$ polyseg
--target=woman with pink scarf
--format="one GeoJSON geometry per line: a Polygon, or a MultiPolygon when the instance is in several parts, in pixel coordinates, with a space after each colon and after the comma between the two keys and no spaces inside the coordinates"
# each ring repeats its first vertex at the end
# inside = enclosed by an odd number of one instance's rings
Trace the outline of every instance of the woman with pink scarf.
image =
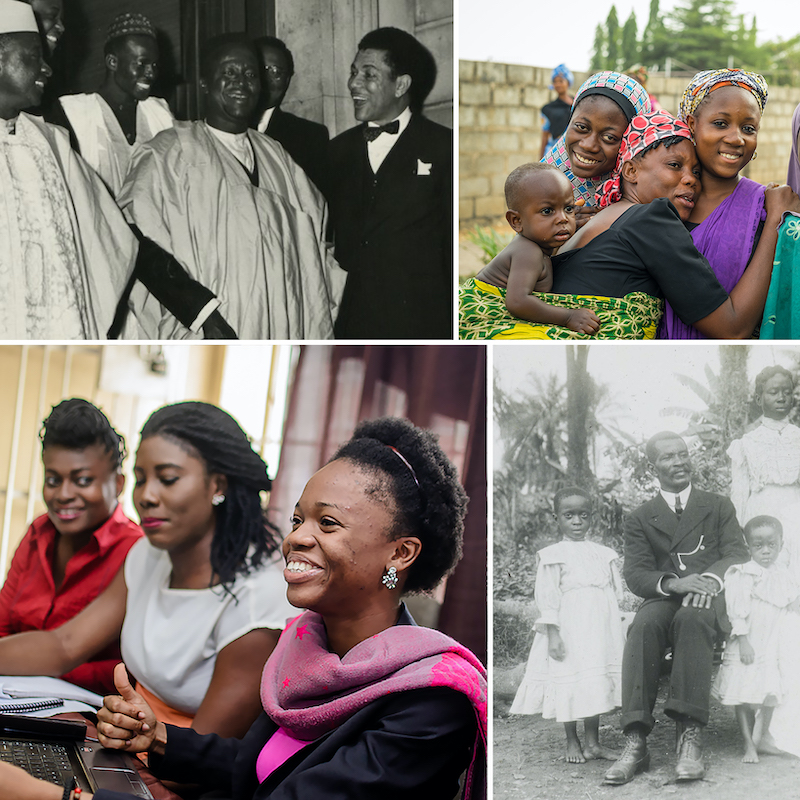
{"type": "MultiPolygon", "coordinates": [[[[120,696],[107,697],[99,715],[98,731],[104,747],[150,753],[149,764],[159,777],[223,792],[233,800],[308,798],[327,800],[454,798],[464,773],[463,798],[485,798],[485,764],[487,689],[485,669],[470,651],[440,632],[416,626],[401,601],[402,593],[431,591],[452,570],[461,553],[466,497],[454,468],[430,433],[397,418],[362,423],[329,463],[311,478],[297,503],[283,548],[289,602],[305,611],[289,622],[264,670],[261,685],[263,712],[243,739],[225,739],[163,724],[128,682],[123,664],[117,665],[115,677],[120,696]]],[[[0,762],[0,797],[56,798],[55,787],[0,762]]],[[[99,790],[95,800],[121,800],[131,795],[99,790]]]]}

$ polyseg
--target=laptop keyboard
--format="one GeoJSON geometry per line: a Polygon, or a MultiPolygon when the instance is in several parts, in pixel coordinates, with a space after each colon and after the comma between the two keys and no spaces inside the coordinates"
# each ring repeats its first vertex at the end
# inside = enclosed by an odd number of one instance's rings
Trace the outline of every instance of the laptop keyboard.
{"type": "Polygon", "coordinates": [[[44,780],[61,785],[72,779],[74,773],[70,763],[68,751],[64,746],[58,744],[7,739],[0,741],[0,760],[17,765],[35,777],[44,780]]]}

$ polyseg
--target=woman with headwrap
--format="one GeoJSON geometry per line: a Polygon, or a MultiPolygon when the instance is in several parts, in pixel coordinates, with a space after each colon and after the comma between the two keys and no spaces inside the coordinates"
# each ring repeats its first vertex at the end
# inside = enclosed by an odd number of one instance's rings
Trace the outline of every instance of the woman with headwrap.
{"type": "Polygon", "coordinates": [[[565,174],[573,185],[576,203],[582,201],[582,207],[576,210],[578,229],[597,211],[595,199],[597,188],[607,179],[614,168],[622,138],[629,123],[635,115],[650,110],[647,93],[637,81],[618,72],[604,71],[593,75],[583,83],[574,97],[567,130],[554,144],[543,160],[554,165],[565,174]]]}
{"type": "MultiPolygon", "coordinates": [[[[769,284],[760,277],[771,272],[781,218],[784,210],[800,209],[797,196],[786,187],[780,188],[782,202],[765,204],[765,187],[739,174],[755,156],[758,130],[768,94],[767,85],[762,76],[739,69],[703,71],[694,76],[683,94],[679,117],[688,124],[696,144],[697,156],[703,169],[701,194],[688,220],[692,238],[699,251],[706,257],[723,288],[730,293],[743,281],[740,290],[752,293],[748,302],[765,305],[769,284]],[[755,270],[745,270],[751,264],[755,270]]],[[[683,320],[668,303],[658,338],[681,339],[704,339],[708,334],[683,320]]]]}
{"type": "Polygon", "coordinates": [[[542,145],[540,160],[548,153],[556,139],[564,134],[569,120],[573,98],[569,91],[574,81],[574,76],[565,64],[559,64],[553,71],[551,75],[551,83],[549,88],[556,91],[557,97],[541,108],[543,127],[542,145]]]}

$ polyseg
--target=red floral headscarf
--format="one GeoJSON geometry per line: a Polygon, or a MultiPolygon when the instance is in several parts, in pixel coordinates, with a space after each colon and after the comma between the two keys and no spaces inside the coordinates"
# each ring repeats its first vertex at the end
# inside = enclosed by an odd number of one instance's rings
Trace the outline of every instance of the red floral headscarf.
{"type": "Polygon", "coordinates": [[[686,123],[677,119],[667,112],[662,110],[654,112],[646,112],[633,117],[623,137],[614,171],[611,178],[604,182],[599,188],[595,198],[598,206],[603,208],[622,199],[621,186],[621,171],[623,164],[639,154],[653,143],[672,136],[680,136],[692,141],[690,129],[686,123]]]}

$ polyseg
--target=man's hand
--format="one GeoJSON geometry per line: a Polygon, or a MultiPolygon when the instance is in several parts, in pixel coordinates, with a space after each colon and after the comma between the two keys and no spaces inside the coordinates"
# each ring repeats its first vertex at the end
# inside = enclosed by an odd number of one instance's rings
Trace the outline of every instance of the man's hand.
{"type": "Polygon", "coordinates": [[[216,308],[209,316],[203,324],[202,327],[204,339],[237,339],[238,337],[235,331],[222,316],[216,308]]]}
{"type": "Polygon", "coordinates": [[[711,608],[713,597],[721,591],[718,583],[712,578],[696,574],[692,574],[681,578],[669,578],[663,581],[661,589],[670,594],[683,595],[682,606],[686,607],[691,606],[697,608],[711,608]]]}

